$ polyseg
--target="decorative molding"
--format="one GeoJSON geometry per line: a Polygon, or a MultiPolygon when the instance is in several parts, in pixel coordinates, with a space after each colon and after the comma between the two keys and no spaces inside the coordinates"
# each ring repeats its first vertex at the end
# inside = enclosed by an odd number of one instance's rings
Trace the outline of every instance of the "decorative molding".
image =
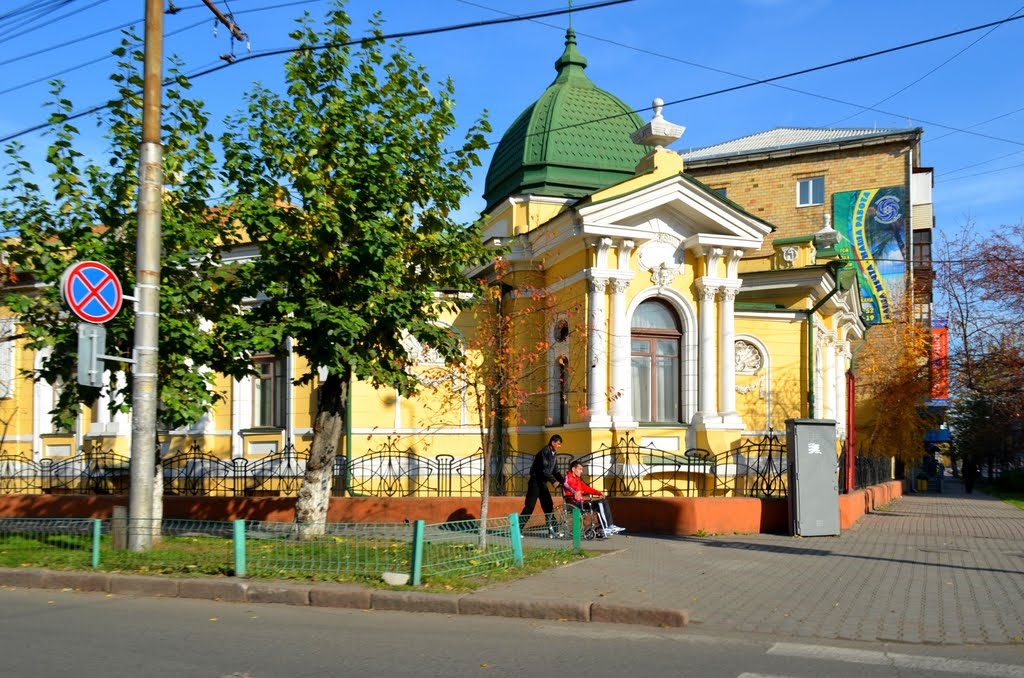
{"type": "Polygon", "coordinates": [[[787,268],[792,268],[797,258],[800,249],[796,247],[783,247],[781,251],[782,258],[787,268]]]}
{"type": "Polygon", "coordinates": [[[752,391],[756,388],[758,392],[759,399],[764,400],[767,394],[765,386],[765,375],[761,375],[756,381],[746,386],[736,385],[735,389],[737,393],[744,395],[752,391]]]}
{"type": "Polygon", "coordinates": [[[615,278],[610,281],[611,290],[613,294],[624,294],[628,288],[630,281],[629,279],[615,278]]]}
{"type": "Polygon", "coordinates": [[[610,279],[604,278],[591,278],[589,281],[589,292],[601,294],[605,293],[610,279]]]}
{"type": "Polygon", "coordinates": [[[734,361],[736,374],[752,375],[757,373],[763,366],[765,362],[764,357],[761,352],[756,346],[749,342],[744,340],[738,340],[734,342],[734,361]]]}
{"type": "Polygon", "coordinates": [[[707,285],[701,284],[699,287],[699,297],[701,301],[708,302],[714,302],[719,291],[719,286],[715,285],[707,285]]]}
{"type": "Polygon", "coordinates": [[[734,302],[740,289],[736,287],[722,287],[719,291],[719,299],[723,302],[729,303],[734,302]]]}

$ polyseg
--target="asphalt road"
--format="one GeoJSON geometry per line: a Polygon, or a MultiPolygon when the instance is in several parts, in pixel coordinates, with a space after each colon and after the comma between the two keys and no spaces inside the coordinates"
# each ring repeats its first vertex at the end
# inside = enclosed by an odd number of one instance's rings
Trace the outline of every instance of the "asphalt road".
{"type": "Polygon", "coordinates": [[[68,591],[49,591],[0,589],[0,674],[6,678],[212,677],[248,678],[358,676],[483,676],[552,677],[672,675],[744,678],[830,676],[864,678],[879,676],[1024,676],[1024,650],[1020,646],[952,647],[895,646],[880,644],[816,644],[805,641],[703,634],[699,629],[651,629],[642,627],[406,613],[237,604],[177,599],[134,598],[68,591]]]}

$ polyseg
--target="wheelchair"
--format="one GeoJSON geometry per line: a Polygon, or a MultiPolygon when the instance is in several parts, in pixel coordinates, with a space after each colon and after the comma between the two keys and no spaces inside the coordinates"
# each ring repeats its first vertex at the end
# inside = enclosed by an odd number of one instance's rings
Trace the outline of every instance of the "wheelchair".
{"type": "Polygon", "coordinates": [[[603,539],[607,536],[598,511],[589,501],[585,501],[579,506],[568,497],[563,495],[563,504],[555,508],[554,514],[556,529],[568,538],[572,536],[572,518],[574,509],[579,509],[581,516],[581,537],[585,540],[603,539]]]}

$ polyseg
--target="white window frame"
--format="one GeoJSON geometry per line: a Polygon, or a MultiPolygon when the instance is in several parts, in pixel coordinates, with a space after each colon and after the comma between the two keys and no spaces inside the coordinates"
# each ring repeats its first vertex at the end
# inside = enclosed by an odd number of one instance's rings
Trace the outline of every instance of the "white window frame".
{"type": "Polygon", "coordinates": [[[16,328],[16,322],[14,318],[1,318],[0,323],[0,399],[9,399],[14,397],[15,389],[16,367],[15,363],[16,355],[16,347],[13,338],[16,328]]]}
{"type": "Polygon", "coordinates": [[[797,180],[796,193],[797,207],[805,207],[810,206],[823,205],[825,201],[825,178],[823,174],[818,176],[804,178],[797,180]],[[815,201],[815,182],[820,182],[820,198],[815,201]],[[806,188],[806,201],[804,194],[805,186],[806,188]]]}

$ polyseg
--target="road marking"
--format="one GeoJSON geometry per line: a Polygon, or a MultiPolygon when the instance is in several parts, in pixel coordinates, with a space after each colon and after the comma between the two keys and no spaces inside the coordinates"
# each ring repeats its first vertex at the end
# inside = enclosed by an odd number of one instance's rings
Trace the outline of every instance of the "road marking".
{"type": "Polygon", "coordinates": [[[776,643],[768,650],[768,654],[836,661],[851,663],[890,666],[915,670],[954,673],[962,675],[991,676],[998,678],[1024,678],[1024,666],[954,659],[938,657],[911,655],[823,646],[786,643],[776,643]]]}
{"type": "Polygon", "coordinates": [[[790,676],[784,676],[772,674],[750,673],[745,672],[736,677],[738,678],[794,678],[790,676]]]}

